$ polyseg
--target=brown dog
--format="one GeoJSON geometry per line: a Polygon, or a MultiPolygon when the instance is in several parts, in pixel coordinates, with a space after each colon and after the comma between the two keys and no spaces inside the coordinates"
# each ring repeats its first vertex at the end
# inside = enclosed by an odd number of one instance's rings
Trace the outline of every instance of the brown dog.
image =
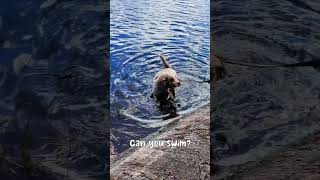
{"type": "Polygon", "coordinates": [[[159,72],[158,72],[154,78],[154,84],[153,91],[151,97],[155,98],[156,100],[160,102],[160,106],[163,103],[167,103],[175,99],[175,88],[180,86],[181,84],[180,80],[177,77],[177,76],[176,72],[168,62],[166,58],[162,55],[160,55],[160,58],[164,65],[164,69],[163,69],[159,72]]]}

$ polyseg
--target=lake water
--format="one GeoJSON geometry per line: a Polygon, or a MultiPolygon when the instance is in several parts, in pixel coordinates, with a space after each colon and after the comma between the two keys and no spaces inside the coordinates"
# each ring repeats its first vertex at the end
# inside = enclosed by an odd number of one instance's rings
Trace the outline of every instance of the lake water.
{"type": "Polygon", "coordinates": [[[160,112],[155,101],[149,97],[152,90],[153,76],[164,67],[157,54],[162,53],[168,57],[170,63],[177,72],[179,78],[183,81],[182,86],[177,89],[178,113],[184,115],[189,113],[209,103],[210,87],[208,83],[200,83],[196,82],[209,79],[210,27],[210,0],[198,0],[194,1],[188,0],[170,0],[166,1],[160,0],[142,0],[132,1],[126,0],[122,1],[112,0],[110,5],[111,9],[110,46],[110,79],[111,83],[110,92],[110,104],[112,124],[111,133],[111,140],[117,152],[121,152],[129,147],[129,140],[142,138],[150,134],[169,122],[161,119],[162,114],[160,112]]]}

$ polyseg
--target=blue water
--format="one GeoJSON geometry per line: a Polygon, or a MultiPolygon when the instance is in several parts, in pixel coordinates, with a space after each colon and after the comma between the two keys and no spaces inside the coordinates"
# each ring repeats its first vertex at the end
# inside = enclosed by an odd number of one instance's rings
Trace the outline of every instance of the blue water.
{"type": "Polygon", "coordinates": [[[168,57],[170,63],[177,72],[179,78],[183,81],[182,86],[178,88],[176,93],[179,106],[178,113],[185,114],[197,109],[205,104],[209,103],[209,84],[195,82],[209,78],[210,22],[210,0],[170,0],[166,1],[162,0],[140,0],[134,1],[126,0],[120,1],[116,0],[112,0],[110,5],[111,9],[111,15],[110,70],[111,92],[110,96],[111,102],[111,117],[112,121],[111,136],[111,140],[117,151],[122,151],[129,147],[128,141],[132,139],[140,139],[157,130],[162,125],[156,126],[152,126],[151,124],[159,121],[161,114],[155,101],[149,97],[152,90],[153,77],[163,66],[157,54],[162,53],[168,57]]]}

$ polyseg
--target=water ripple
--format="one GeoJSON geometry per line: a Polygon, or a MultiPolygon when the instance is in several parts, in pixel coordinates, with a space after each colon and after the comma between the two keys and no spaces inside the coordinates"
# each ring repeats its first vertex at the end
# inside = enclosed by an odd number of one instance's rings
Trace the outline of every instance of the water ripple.
{"type": "Polygon", "coordinates": [[[180,106],[178,110],[182,116],[191,112],[209,103],[209,84],[203,83],[197,83],[196,80],[208,79],[210,70],[209,66],[210,30],[209,0],[199,0],[195,1],[187,0],[167,1],[153,0],[121,1],[111,0],[111,40],[110,55],[111,59],[110,63],[111,79],[111,110],[112,126],[113,132],[118,132],[111,137],[118,137],[113,142],[117,149],[121,151],[127,148],[127,142],[131,138],[140,138],[145,136],[173,120],[162,121],[163,116],[159,111],[155,102],[150,96],[154,76],[163,66],[157,54],[164,53],[169,59],[170,64],[175,68],[178,74],[179,78],[184,80],[182,87],[177,89],[177,101],[180,106]]]}

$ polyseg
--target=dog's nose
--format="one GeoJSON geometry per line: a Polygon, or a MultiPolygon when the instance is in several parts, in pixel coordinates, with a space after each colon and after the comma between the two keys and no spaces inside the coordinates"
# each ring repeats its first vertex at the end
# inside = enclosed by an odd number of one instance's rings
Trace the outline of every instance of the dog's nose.
{"type": "Polygon", "coordinates": [[[181,86],[181,82],[179,80],[177,83],[177,87],[181,86]]]}

